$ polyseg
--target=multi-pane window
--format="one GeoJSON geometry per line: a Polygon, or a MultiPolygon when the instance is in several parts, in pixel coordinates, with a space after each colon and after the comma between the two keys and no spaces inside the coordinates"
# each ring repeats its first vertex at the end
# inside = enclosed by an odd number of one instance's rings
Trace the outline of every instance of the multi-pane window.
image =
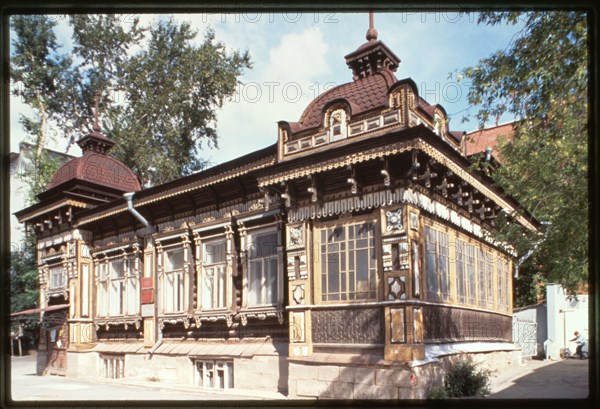
{"type": "Polygon", "coordinates": [[[101,355],[101,365],[102,377],[110,379],[120,379],[124,377],[124,355],[101,355]]]}
{"type": "Polygon", "coordinates": [[[457,299],[459,303],[466,304],[467,302],[467,293],[465,259],[465,242],[461,240],[456,240],[455,245],[456,272],[457,292],[457,299]]]}
{"type": "Polygon", "coordinates": [[[228,389],[233,388],[233,362],[229,361],[213,361],[195,360],[195,384],[199,387],[221,389],[228,389]]]}
{"type": "Polygon", "coordinates": [[[164,276],[162,292],[163,312],[171,313],[174,312],[183,312],[184,308],[184,248],[176,248],[167,250],[163,253],[164,263],[164,276]]]}
{"type": "Polygon", "coordinates": [[[226,268],[226,240],[220,240],[203,243],[203,250],[202,275],[202,284],[201,301],[202,309],[207,310],[221,308],[225,308],[226,296],[225,298],[226,290],[225,278],[226,268]]]}
{"type": "Polygon", "coordinates": [[[477,276],[478,284],[478,294],[477,299],[479,307],[486,307],[486,289],[487,291],[486,282],[486,278],[484,264],[485,261],[484,256],[484,252],[479,246],[477,249],[477,265],[478,267],[477,272],[478,278],[477,276]]]}
{"type": "Polygon", "coordinates": [[[494,254],[486,250],[484,253],[485,258],[484,261],[485,273],[487,292],[487,308],[493,308],[494,300],[493,277],[493,260],[494,254]]]}
{"type": "Polygon", "coordinates": [[[424,229],[426,250],[425,257],[425,268],[427,299],[437,301],[448,301],[450,296],[449,275],[450,270],[448,252],[448,234],[425,225],[424,229]]]}
{"type": "Polygon", "coordinates": [[[110,308],[110,316],[119,316],[124,315],[125,289],[125,269],[124,260],[119,258],[120,259],[114,259],[109,262],[110,276],[110,294],[109,298],[110,308]]]}
{"type": "Polygon", "coordinates": [[[504,311],[508,311],[509,307],[509,287],[508,264],[506,261],[499,258],[496,262],[497,274],[498,296],[498,308],[504,311]]]}
{"type": "Polygon", "coordinates": [[[66,283],[65,282],[65,278],[64,274],[63,267],[59,265],[60,266],[49,267],[49,289],[56,289],[65,287],[66,283]]]}
{"type": "Polygon", "coordinates": [[[377,284],[376,277],[377,263],[375,247],[375,224],[372,220],[359,223],[344,225],[337,225],[321,229],[320,233],[321,291],[321,300],[325,302],[331,301],[375,300],[377,293],[377,284]]]}
{"type": "Polygon", "coordinates": [[[278,242],[278,231],[265,232],[252,234],[250,238],[250,243],[248,255],[248,306],[271,305],[277,304],[278,300],[278,256],[277,252],[278,242]]]}
{"type": "Polygon", "coordinates": [[[476,287],[475,264],[475,246],[471,244],[465,243],[466,263],[467,279],[468,287],[467,285],[468,295],[468,303],[471,305],[475,305],[476,299],[476,287]]]}
{"type": "Polygon", "coordinates": [[[136,266],[136,259],[132,258],[112,257],[97,264],[99,281],[97,295],[97,300],[98,316],[120,316],[135,315],[139,314],[140,304],[139,275],[136,266]]]}

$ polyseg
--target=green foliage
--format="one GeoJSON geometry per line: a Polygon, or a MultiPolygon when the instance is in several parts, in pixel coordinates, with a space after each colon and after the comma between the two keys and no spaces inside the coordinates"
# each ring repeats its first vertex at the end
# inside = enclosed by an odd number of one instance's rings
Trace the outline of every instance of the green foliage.
{"type": "MultiPolygon", "coordinates": [[[[30,234],[23,242],[21,247],[17,249],[12,249],[11,254],[10,286],[11,308],[11,312],[15,312],[38,307],[39,301],[39,288],[38,271],[36,259],[36,242],[34,237],[30,234]]],[[[33,330],[39,318],[35,315],[24,316],[24,326],[26,330],[33,330]]]]}
{"type": "MultiPolygon", "coordinates": [[[[530,274],[541,273],[546,281],[559,283],[571,291],[578,289],[588,279],[588,199],[587,158],[588,116],[588,38],[586,15],[580,12],[549,11],[545,12],[489,12],[480,14],[479,22],[491,25],[524,21],[524,27],[506,48],[462,71],[461,76],[471,80],[469,103],[480,107],[477,118],[481,127],[488,121],[505,113],[513,114],[517,119],[512,137],[501,140],[498,147],[503,163],[492,175],[495,182],[522,205],[521,214],[527,217],[526,208],[537,220],[551,222],[546,238],[521,268],[530,267],[530,274]]],[[[500,230],[497,239],[510,243],[522,257],[543,238],[544,227],[538,232],[530,232],[509,219],[506,224],[499,222],[500,230]]]]}
{"type": "Polygon", "coordinates": [[[245,68],[251,67],[248,52],[242,54],[235,52],[228,54],[223,43],[215,42],[214,31],[206,32],[200,46],[195,43],[197,34],[188,23],[178,24],[172,20],[158,21],[150,30],[147,47],[130,58],[124,66],[124,75],[119,85],[126,96],[128,103],[109,134],[119,142],[114,155],[136,171],[144,181],[150,179],[154,183],[164,182],[201,169],[205,164],[199,154],[203,146],[218,146],[216,126],[216,109],[222,107],[225,99],[234,94],[237,84],[237,78],[245,68]]]}
{"type": "Polygon", "coordinates": [[[38,202],[37,195],[46,190],[46,187],[55,173],[62,164],[59,160],[50,156],[46,150],[42,150],[39,154],[35,151],[31,152],[29,156],[31,156],[26,158],[26,162],[24,167],[17,177],[21,179],[26,185],[29,188],[27,192],[27,204],[30,205],[38,202]]]}
{"type": "Polygon", "coordinates": [[[57,23],[44,16],[30,16],[16,15],[11,18],[12,28],[16,35],[12,42],[14,51],[11,57],[11,78],[13,82],[13,93],[34,110],[33,118],[21,114],[19,120],[30,140],[36,147],[36,152],[33,158],[33,165],[37,168],[43,159],[42,150],[49,136],[48,132],[50,121],[55,120],[61,116],[61,100],[70,98],[62,85],[70,70],[71,61],[69,57],[58,54],[59,45],[53,30],[57,23]]]}
{"type": "Polygon", "coordinates": [[[478,369],[475,363],[470,358],[453,363],[445,377],[444,386],[448,397],[483,396],[489,392],[491,371],[486,369],[478,369]]]}
{"type": "Polygon", "coordinates": [[[441,386],[434,386],[429,390],[427,399],[434,400],[443,399],[447,399],[448,397],[445,387],[441,386]]]}
{"type": "MultiPolygon", "coordinates": [[[[18,82],[24,99],[37,113],[33,118],[22,119],[22,124],[28,133],[35,136],[44,133],[51,123],[70,144],[92,130],[94,93],[100,92],[102,130],[117,143],[112,154],[134,170],[143,182],[161,183],[195,172],[206,165],[200,154],[204,147],[217,146],[216,112],[235,92],[239,77],[251,64],[248,52],[227,52],[225,45],[215,40],[214,32],[208,30],[201,41],[189,23],[177,23],[171,19],[154,21],[143,28],[136,17],[125,23],[120,15],[73,15],[68,19],[73,32],[73,59],[57,55],[58,46],[53,29],[56,23],[43,16],[15,16],[12,20],[15,33],[12,72],[13,81],[18,82]],[[49,84],[40,89],[39,84],[49,84]]],[[[46,138],[33,138],[40,156],[46,138]]]]}

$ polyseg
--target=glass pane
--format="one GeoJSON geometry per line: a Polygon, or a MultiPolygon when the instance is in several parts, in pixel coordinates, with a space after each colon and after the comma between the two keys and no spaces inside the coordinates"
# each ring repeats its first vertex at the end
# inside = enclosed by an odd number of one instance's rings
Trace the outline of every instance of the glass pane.
{"type": "Polygon", "coordinates": [[[211,264],[217,263],[224,262],[226,257],[226,248],[225,241],[223,240],[218,242],[206,243],[204,246],[204,263],[211,264]]]}
{"type": "Polygon", "coordinates": [[[277,235],[278,233],[274,231],[274,232],[263,233],[255,235],[252,240],[252,244],[250,254],[250,258],[266,257],[277,253],[277,235]]]}
{"type": "Polygon", "coordinates": [[[356,268],[357,276],[358,280],[362,280],[366,281],[368,279],[369,261],[369,254],[368,250],[357,250],[355,254],[356,254],[356,268]]]}
{"type": "Polygon", "coordinates": [[[277,304],[277,279],[278,263],[276,257],[272,257],[268,262],[268,274],[266,278],[266,298],[265,302],[269,304],[277,304]]]}
{"type": "Polygon", "coordinates": [[[339,292],[339,260],[332,258],[337,256],[336,254],[332,254],[329,259],[327,268],[328,276],[328,293],[335,293],[339,292]]]}
{"type": "Polygon", "coordinates": [[[202,309],[208,309],[213,308],[213,292],[214,272],[214,268],[206,268],[203,277],[201,298],[202,296],[202,309]]]}
{"type": "Polygon", "coordinates": [[[166,257],[165,258],[165,271],[171,271],[178,270],[183,268],[184,256],[183,249],[175,249],[177,250],[172,250],[165,253],[166,257]]]}
{"type": "Polygon", "coordinates": [[[249,292],[248,297],[249,297],[248,301],[250,305],[256,305],[260,303],[261,293],[262,267],[262,260],[255,260],[249,262],[249,281],[248,286],[249,292]]]}
{"type": "Polygon", "coordinates": [[[124,276],[124,261],[123,259],[119,259],[117,260],[113,260],[110,262],[111,278],[114,279],[123,278],[124,276]]]}

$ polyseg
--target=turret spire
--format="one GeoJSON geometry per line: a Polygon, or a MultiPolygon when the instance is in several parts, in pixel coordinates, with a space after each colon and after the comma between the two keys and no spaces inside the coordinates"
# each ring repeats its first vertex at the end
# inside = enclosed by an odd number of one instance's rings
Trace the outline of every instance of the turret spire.
{"type": "Polygon", "coordinates": [[[94,108],[95,112],[94,113],[94,119],[93,130],[96,132],[100,132],[99,119],[99,92],[97,89],[94,94],[94,99],[95,103],[94,108]]]}
{"type": "Polygon", "coordinates": [[[99,91],[94,92],[94,116],[93,131],[77,141],[77,143],[81,148],[84,154],[87,152],[94,152],[106,155],[115,143],[115,142],[102,133],[99,123],[99,91]]]}
{"type": "Polygon", "coordinates": [[[374,15],[373,11],[369,11],[369,28],[366,35],[366,39],[370,42],[372,42],[377,41],[378,33],[376,29],[374,27],[374,15]]]}

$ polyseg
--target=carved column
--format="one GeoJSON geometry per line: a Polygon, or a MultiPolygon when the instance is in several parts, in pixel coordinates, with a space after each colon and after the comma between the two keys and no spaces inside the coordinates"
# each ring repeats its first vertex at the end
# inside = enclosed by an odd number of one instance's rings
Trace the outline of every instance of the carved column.
{"type": "Polygon", "coordinates": [[[285,248],[288,283],[289,305],[293,307],[289,312],[290,337],[289,356],[308,356],[312,354],[311,325],[310,309],[301,307],[313,303],[311,288],[311,281],[309,277],[309,266],[312,266],[312,251],[314,251],[314,241],[310,239],[312,234],[309,228],[309,222],[291,224],[286,227],[286,237],[285,248]]]}

